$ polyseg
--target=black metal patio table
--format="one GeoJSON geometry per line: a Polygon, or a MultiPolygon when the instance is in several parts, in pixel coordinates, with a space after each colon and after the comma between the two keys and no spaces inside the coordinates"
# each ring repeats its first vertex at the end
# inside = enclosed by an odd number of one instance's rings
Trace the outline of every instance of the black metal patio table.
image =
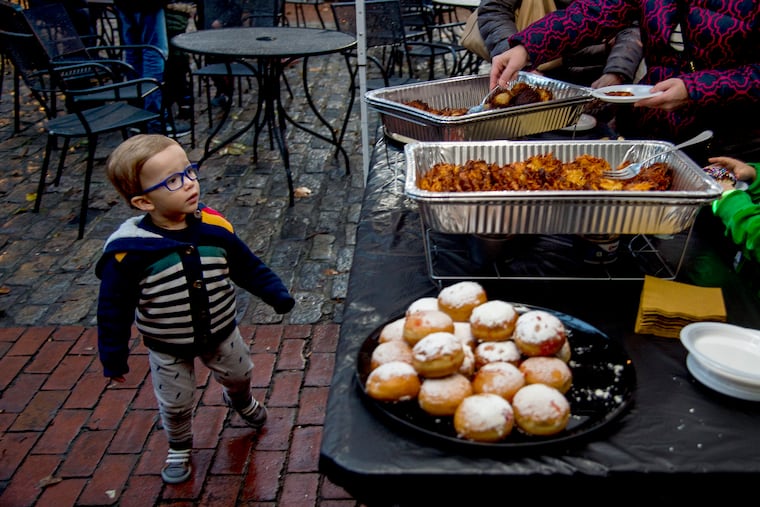
{"type": "Polygon", "coordinates": [[[346,112],[339,129],[334,129],[330,123],[319,111],[313,101],[308,82],[308,58],[316,56],[343,53],[348,67],[350,63],[346,52],[357,44],[354,36],[333,30],[293,27],[236,27],[183,33],[172,38],[171,44],[181,50],[195,54],[220,58],[226,63],[230,74],[233,61],[247,66],[256,77],[259,85],[258,109],[252,120],[241,129],[212,148],[212,140],[221,130],[229,116],[231,100],[225,110],[222,119],[206,140],[204,154],[200,163],[254,127],[253,151],[254,163],[257,158],[258,137],[263,127],[267,126],[277,145],[285,166],[290,196],[290,206],[294,204],[293,182],[286,137],[286,122],[335,146],[335,157],[343,155],[347,174],[349,170],[349,158],[342,144],[354,98],[354,82],[348,83],[349,89],[346,112]],[[327,129],[327,135],[316,131],[293,119],[287,112],[281,100],[281,88],[284,66],[298,59],[302,59],[303,91],[310,108],[316,117],[327,129]]]}

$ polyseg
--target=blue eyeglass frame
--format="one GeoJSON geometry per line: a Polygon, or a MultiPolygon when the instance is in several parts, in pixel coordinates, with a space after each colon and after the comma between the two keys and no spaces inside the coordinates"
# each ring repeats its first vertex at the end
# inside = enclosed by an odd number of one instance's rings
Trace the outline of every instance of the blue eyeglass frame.
{"type": "Polygon", "coordinates": [[[160,182],[142,191],[142,195],[145,195],[162,187],[166,188],[168,191],[173,192],[180,189],[184,186],[184,179],[187,178],[191,181],[196,181],[198,177],[198,172],[199,168],[197,163],[191,163],[180,172],[174,173],[169,176],[160,182]],[[178,188],[174,189],[169,188],[167,181],[177,176],[179,176],[181,180],[181,184],[178,188]],[[191,177],[187,172],[192,169],[196,172],[196,177],[191,177]]]}

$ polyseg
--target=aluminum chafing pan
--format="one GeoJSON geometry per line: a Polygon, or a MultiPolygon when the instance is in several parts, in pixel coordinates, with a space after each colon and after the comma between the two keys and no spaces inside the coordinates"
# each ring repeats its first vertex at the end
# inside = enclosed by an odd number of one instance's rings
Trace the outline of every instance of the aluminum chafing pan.
{"type": "Polygon", "coordinates": [[[501,164],[525,160],[533,155],[551,153],[566,163],[583,154],[602,157],[615,168],[630,146],[641,145],[643,157],[671,147],[672,143],[657,141],[570,141],[557,142],[535,141],[485,141],[460,143],[448,142],[419,142],[405,145],[406,167],[405,194],[417,202],[423,222],[435,232],[458,234],[674,234],[689,228],[693,223],[699,208],[720,196],[723,189],[692,160],[680,151],[664,154],[653,162],[668,162],[675,170],[672,190],[653,192],[616,191],[511,191],[475,192],[432,192],[419,189],[416,182],[436,163],[443,162],[462,164],[469,160],[479,160],[501,164]]]}
{"type": "Polygon", "coordinates": [[[593,100],[590,89],[535,74],[520,72],[517,81],[550,89],[555,98],[547,102],[517,106],[454,117],[431,114],[403,103],[413,100],[422,100],[435,109],[471,107],[477,105],[489,91],[489,75],[455,77],[407,85],[383,88],[367,92],[365,96],[368,105],[379,112],[386,135],[400,142],[421,141],[468,141],[510,139],[563,128],[576,122],[587,103],[593,100]]]}

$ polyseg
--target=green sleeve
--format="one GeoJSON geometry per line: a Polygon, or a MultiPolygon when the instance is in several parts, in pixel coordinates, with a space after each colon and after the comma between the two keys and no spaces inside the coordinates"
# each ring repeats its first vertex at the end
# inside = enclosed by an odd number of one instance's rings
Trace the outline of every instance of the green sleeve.
{"type": "MultiPolygon", "coordinates": [[[[757,202],[760,195],[760,178],[756,178],[746,191],[734,190],[726,192],[712,204],[713,213],[720,218],[726,227],[726,234],[751,258],[756,261],[760,261],[760,206],[757,202]]],[[[757,169],[760,164],[750,164],[757,169]]]]}

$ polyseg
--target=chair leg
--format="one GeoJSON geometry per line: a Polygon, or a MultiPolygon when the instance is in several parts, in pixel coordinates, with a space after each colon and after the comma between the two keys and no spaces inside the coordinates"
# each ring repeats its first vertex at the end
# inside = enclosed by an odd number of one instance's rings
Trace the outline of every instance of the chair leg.
{"type": "Polygon", "coordinates": [[[85,177],[82,198],[79,220],[78,236],[77,239],[82,239],[83,237],[86,223],[89,199],[89,193],[94,162],[97,140],[97,135],[88,141],[88,154],[85,177]]]}
{"type": "Polygon", "coordinates": [[[70,143],[70,138],[64,138],[63,145],[61,149],[61,153],[59,157],[59,162],[55,178],[53,182],[55,186],[59,186],[65,162],[65,159],[67,154],[70,143]]]}
{"type": "Polygon", "coordinates": [[[45,188],[45,183],[53,146],[57,144],[57,138],[52,135],[48,135],[42,165],[40,171],[40,177],[39,179],[37,193],[33,210],[35,213],[39,212],[42,198],[45,188]]]}

